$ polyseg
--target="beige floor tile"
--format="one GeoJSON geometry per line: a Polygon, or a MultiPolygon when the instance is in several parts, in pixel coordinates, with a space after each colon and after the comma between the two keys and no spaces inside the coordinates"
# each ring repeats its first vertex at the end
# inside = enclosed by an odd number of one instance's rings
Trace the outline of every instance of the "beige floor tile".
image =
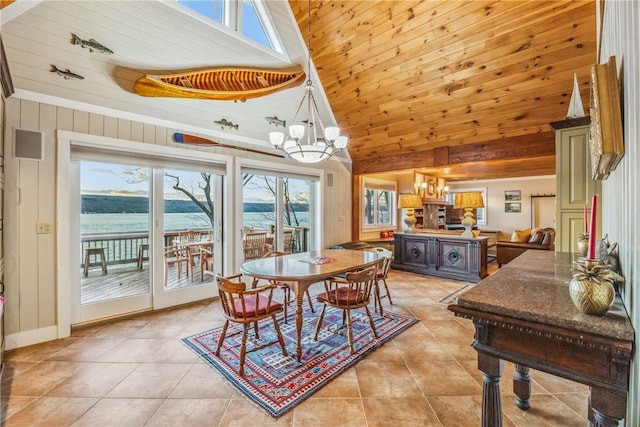
{"type": "Polygon", "coordinates": [[[585,418],[582,418],[567,406],[553,396],[545,394],[533,395],[530,401],[531,408],[525,411],[518,408],[514,403],[512,399],[503,396],[502,401],[502,407],[503,413],[507,414],[516,425],[522,427],[547,427],[551,426],[566,427],[583,427],[589,423],[584,412],[585,418]]]}
{"type": "Polygon", "coordinates": [[[103,338],[83,337],[67,347],[63,348],[49,356],[46,360],[59,361],[74,361],[79,362],[83,361],[88,362],[96,361],[99,357],[108,352],[125,343],[126,339],[122,338],[103,338]]]}
{"type": "Polygon", "coordinates": [[[355,365],[356,373],[361,394],[363,398],[372,397],[400,398],[403,397],[422,397],[422,394],[416,382],[404,362],[376,362],[364,360],[355,365]]]}
{"type": "Polygon", "coordinates": [[[263,410],[243,396],[236,394],[230,402],[228,407],[218,427],[249,427],[277,426],[282,427],[284,426],[291,427],[295,426],[293,421],[294,415],[292,411],[275,420],[263,410]]]}
{"type": "Polygon", "coordinates": [[[459,395],[463,396],[482,395],[482,388],[468,372],[456,361],[432,361],[426,359],[422,361],[413,361],[408,365],[412,373],[425,396],[452,396],[459,395]]]}
{"type": "Polygon", "coordinates": [[[129,398],[156,399],[168,397],[175,386],[181,380],[192,365],[186,364],[142,364],[107,394],[107,397],[116,398],[122,397],[129,398]]]}
{"type": "Polygon", "coordinates": [[[338,426],[343,427],[367,427],[367,422],[361,399],[335,398],[329,399],[308,399],[294,409],[294,426],[334,427],[338,426]]]}
{"type": "Polygon", "coordinates": [[[33,402],[39,398],[37,397],[8,396],[0,398],[0,405],[2,405],[2,419],[0,419],[0,425],[4,425],[3,422],[5,419],[14,415],[33,402]]]}
{"type": "Polygon", "coordinates": [[[78,365],[78,369],[74,374],[57,385],[46,393],[48,396],[71,397],[103,397],[109,392],[125,378],[137,368],[138,364],[128,363],[83,363],[78,365]]]}
{"type": "Polygon", "coordinates": [[[106,398],[100,400],[76,421],[72,427],[112,427],[117,426],[136,427],[140,427],[144,426],[157,410],[159,406],[163,403],[163,399],[114,399],[106,398]]]}
{"type": "Polygon", "coordinates": [[[358,381],[356,374],[355,368],[352,368],[342,373],[312,395],[309,399],[320,398],[337,398],[341,397],[346,398],[360,398],[360,391],[358,381]]]}
{"type": "Polygon", "coordinates": [[[367,420],[367,427],[443,427],[435,413],[430,406],[426,398],[420,397],[413,398],[364,398],[363,403],[367,420]]]}
{"type": "Polygon", "coordinates": [[[54,397],[44,397],[32,403],[13,415],[6,419],[3,425],[6,427],[19,426],[70,426],[84,413],[99,400],[95,398],[76,398],[54,397]]]}
{"type": "Polygon", "coordinates": [[[204,427],[217,426],[221,420],[229,404],[230,399],[166,399],[160,406],[157,411],[145,425],[145,427],[174,427],[178,426],[199,427],[204,427]]]}
{"type": "Polygon", "coordinates": [[[166,341],[161,339],[151,339],[131,338],[126,340],[114,348],[107,352],[96,358],[97,361],[102,362],[136,363],[141,363],[146,361],[162,347],[166,341]]]}
{"type": "Polygon", "coordinates": [[[13,377],[3,382],[3,391],[18,396],[40,396],[45,394],[51,389],[65,380],[71,377],[79,370],[79,366],[75,363],[63,362],[39,362],[30,368],[13,375],[13,377]]]}
{"type": "Polygon", "coordinates": [[[195,364],[191,366],[186,374],[177,384],[171,392],[169,397],[173,399],[231,399],[235,393],[235,389],[228,380],[227,380],[211,366],[207,363],[202,364],[195,364]]]}

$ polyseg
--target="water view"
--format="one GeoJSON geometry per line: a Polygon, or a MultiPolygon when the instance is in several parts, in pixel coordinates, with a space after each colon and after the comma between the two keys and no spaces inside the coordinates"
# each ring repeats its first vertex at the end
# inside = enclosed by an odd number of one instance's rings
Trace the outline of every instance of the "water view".
{"type": "MultiPolygon", "coordinates": [[[[149,230],[149,216],[145,213],[92,213],[92,214],[80,214],[81,235],[98,234],[140,232],[149,230]]],[[[210,227],[209,219],[202,213],[164,213],[165,231],[194,229],[204,229],[210,227]]],[[[261,229],[267,229],[274,222],[272,213],[260,212],[245,212],[244,217],[244,226],[261,229]]],[[[309,227],[309,212],[295,212],[301,226],[309,227]]]]}

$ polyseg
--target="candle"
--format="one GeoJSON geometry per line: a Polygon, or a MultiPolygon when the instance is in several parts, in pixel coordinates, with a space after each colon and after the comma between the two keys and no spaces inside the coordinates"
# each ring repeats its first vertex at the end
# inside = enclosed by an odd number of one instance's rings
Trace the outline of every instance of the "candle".
{"type": "Polygon", "coordinates": [[[584,208],[583,221],[584,229],[584,233],[587,234],[589,233],[588,214],[587,205],[585,205],[584,208]]]}
{"type": "Polygon", "coordinates": [[[596,259],[596,222],[597,200],[597,196],[595,193],[592,198],[591,215],[591,219],[589,229],[589,234],[588,247],[587,258],[591,260],[596,259]]]}

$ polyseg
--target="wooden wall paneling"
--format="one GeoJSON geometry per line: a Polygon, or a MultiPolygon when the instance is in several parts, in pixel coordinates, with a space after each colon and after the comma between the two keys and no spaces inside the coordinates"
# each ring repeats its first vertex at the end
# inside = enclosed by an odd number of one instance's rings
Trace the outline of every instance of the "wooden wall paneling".
{"type": "Polygon", "coordinates": [[[57,107],[56,112],[57,126],[57,130],[64,130],[73,131],[73,120],[74,114],[73,109],[62,107],[57,107]]]}
{"type": "Polygon", "coordinates": [[[104,135],[104,116],[101,114],[93,113],[89,113],[89,126],[88,133],[94,135],[100,135],[100,136],[104,135]]]}
{"type": "MultiPolygon", "coordinates": [[[[16,265],[18,269],[18,279],[20,284],[19,293],[19,329],[24,330],[36,329],[39,325],[40,306],[38,274],[38,240],[35,230],[38,217],[39,187],[38,176],[39,162],[34,160],[22,160],[14,159],[19,163],[18,180],[18,214],[17,223],[20,240],[18,246],[16,265]]],[[[35,102],[22,100],[20,104],[19,128],[33,130],[39,130],[39,104],[35,102]]]]}
{"type": "Polygon", "coordinates": [[[118,138],[128,140],[132,139],[131,138],[131,121],[126,119],[118,119],[118,138]]]}
{"type": "Polygon", "coordinates": [[[598,63],[605,63],[612,54],[616,56],[619,68],[619,79],[623,96],[623,125],[625,154],[618,166],[606,180],[602,181],[602,231],[608,234],[610,242],[617,242],[621,269],[627,281],[619,286],[621,295],[636,331],[636,346],[630,379],[626,426],[640,426],[640,354],[638,347],[638,332],[640,328],[640,292],[638,292],[638,273],[640,269],[640,229],[637,218],[640,201],[638,186],[640,179],[640,124],[637,119],[640,115],[640,72],[640,6],[639,2],[600,1],[599,5],[605,9],[602,18],[602,37],[601,50],[598,63]]]}
{"type": "Polygon", "coordinates": [[[167,140],[168,138],[172,138],[173,132],[168,129],[164,127],[159,126],[155,126],[155,139],[154,143],[158,145],[161,145],[166,146],[167,144],[167,140]]]}
{"type": "Polygon", "coordinates": [[[144,124],[139,122],[133,121],[130,122],[131,130],[130,140],[140,142],[144,142],[144,124]]]}
{"type": "Polygon", "coordinates": [[[118,138],[118,119],[114,117],[108,116],[104,116],[104,137],[118,138]]]}
{"type": "MultiPolygon", "coordinates": [[[[35,263],[37,265],[38,301],[38,328],[57,325],[56,306],[50,302],[56,301],[56,257],[55,238],[57,231],[55,212],[56,204],[56,194],[55,179],[50,179],[56,175],[56,139],[57,107],[46,104],[39,104],[40,115],[39,120],[39,128],[44,134],[44,160],[36,163],[38,167],[37,204],[37,215],[35,228],[39,222],[51,223],[53,230],[51,234],[37,234],[37,249],[31,259],[27,258],[19,260],[32,268],[35,263]]],[[[32,234],[36,230],[31,230],[32,234]]]]}
{"type": "Polygon", "coordinates": [[[156,126],[152,124],[147,123],[143,123],[143,137],[142,141],[146,143],[153,144],[155,143],[156,139],[156,126]]]}
{"type": "Polygon", "coordinates": [[[85,133],[85,134],[89,133],[89,113],[85,111],[75,110],[74,108],[73,113],[73,130],[76,132],[85,133]]]}
{"type": "Polygon", "coordinates": [[[5,308],[5,333],[8,335],[19,330],[20,326],[20,294],[18,261],[19,235],[19,215],[17,204],[19,195],[17,190],[18,186],[19,162],[14,159],[14,129],[20,118],[21,101],[14,97],[5,100],[5,124],[4,128],[5,160],[5,199],[6,203],[4,207],[4,230],[3,235],[5,248],[9,249],[5,257],[5,297],[6,301],[5,308]]]}

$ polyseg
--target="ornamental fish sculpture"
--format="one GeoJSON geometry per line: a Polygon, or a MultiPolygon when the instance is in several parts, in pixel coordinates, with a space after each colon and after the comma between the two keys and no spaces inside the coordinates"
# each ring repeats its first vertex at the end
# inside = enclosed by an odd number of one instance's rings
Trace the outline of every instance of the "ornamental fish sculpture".
{"type": "Polygon", "coordinates": [[[55,65],[51,64],[50,65],[50,72],[55,72],[66,79],[84,79],[84,77],[78,74],[72,72],[68,69],[64,70],[58,69],[55,65]]]}
{"type": "Polygon", "coordinates": [[[90,52],[97,51],[104,54],[113,54],[114,52],[110,49],[101,44],[94,39],[84,40],[79,37],[75,34],[71,33],[72,38],[71,39],[71,43],[75,45],[79,45],[83,48],[88,48],[90,52]]]}

